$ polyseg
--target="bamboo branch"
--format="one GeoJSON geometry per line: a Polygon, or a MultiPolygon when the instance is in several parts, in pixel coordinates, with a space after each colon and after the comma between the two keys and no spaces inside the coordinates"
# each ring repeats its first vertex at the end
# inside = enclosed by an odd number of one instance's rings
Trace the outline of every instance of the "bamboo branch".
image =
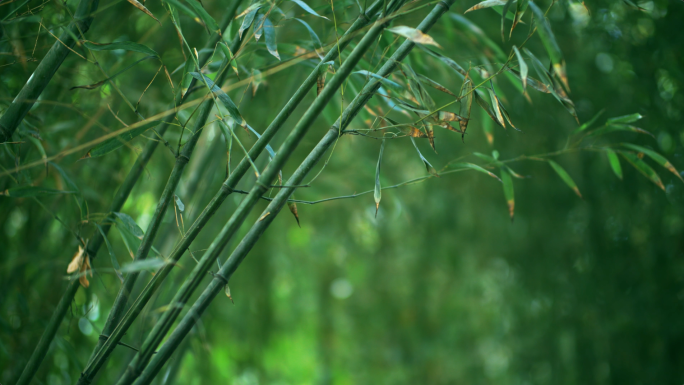
{"type": "MultiPolygon", "coordinates": [[[[257,221],[226,262],[184,317],[144,370],[134,385],[145,385],[149,384],[197,321],[215,296],[221,291],[244,258],[286,202],[288,197],[294,192],[294,188],[286,188],[281,190],[263,213],[271,212],[271,214],[257,221]]],[[[370,82],[345,110],[343,114],[297,169],[287,183],[289,185],[299,184],[337,139],[343,130],[382,84],[376,79],[370,82]]],[[[405,58],[414,46],[412,42],[406,41],[378,72],[381,78],[391,73],[397,63],[405,58]]],[[[446,0],[438,3],[431,13],[425,18],[418,28],[424,32],[428,31],[456,0],[446,0]]],[[[227,240],[224,235],[227,225],[202,258],[208,258],[213,262],[227,240]]],[[[251,194],[244,200],[240,207],[244,206],[248,198],[258,199],[260,185],[256,185],[251,194]]],[[[176,301],[183,298],[174,298],[175,307],[166,313],[180,312],[183,302],[176,301]]],[[[146,342],[141,350],[143,354],[153,348],[146,342]]],[[[276,158],[262,176],[267,174],[274,166],[276,158]]],[[[139,370],[139,366],[133,367],[129,366],[128,370],[139,370]]],[[[373,35],[375,26],[366,36],[373,35]]],[[[119,380],[119,385],[127,384],[119,380]]],[[[282,147],[278,154],[282,155],[282,147]]],[[[197,266],[193,272],[198,271],[197,266]]]]}
{"type": "MultiPolygon", "coordinates": [[[[72,37],[80,30],[86,33],[94,19],[91,14],[98,9],[99,0],[81,0],[76,11],[74,20],[68,27],[69,31],[65,31],[53,45],[21,90],[4,113],[0,118],[0,143],[9,141],[19,125],[52,78],[76,42],[72,37]]],[[[23,384],[21,377],[18,384],[23,384]]]]}
{"type": "MultiPolygon", "coordinates": [[[[144,343],[140,351],[129,365],[118,384],[125,385],[131,384],[138,376],[150,360],[154,351],[170,328],[185,304],[206,275],[214,260],[244,221],[251,210],[263,194],[267,191],[271,181],[275,179],[279,171],[300,142],[313,123],[367,51],[383,31],[385,26],[385,22],[376,22],[374,26],[367,32],[322,91],[307,110],[283,143],[274,158],[257,180],[250,193],[242,202],[223,228],[212,244],[171,302],[172,306],[163,314],[144,343]]],[[[392,1],[387,10],[392,13],[404,1],[392,1]]]]}
{"type": "MultiPolygon", "coordinates": [[[[110,338],[102,344],[101,354],[97,357],[93,356],[90,363],[83,372],[82,376],[92,377],[101,366],[106,358],[116,346],[116,342],[120,340],[174,266],[209,220],[215,213],[228,196],[232,193],[234,188],[250,167],[249,159],[257,158],[305,96],[316,83],[318,72],[318,65],[307,78],[250,150],[248,156],[243,159],[224,183],[211,201],[192,225],[169,256],[170,263],[161,268],[147,285],[131,307],[121,320],[114,330],[109,333],[110,338]]],[[[370,17],[379,10],[384,1],[379,0],[369,7],[366,15],[358,18],[341,39],[340,50],[348,45],[351,36],[370,23],[370,17]]],[[[323,58],[322,63],[336,59],[340,51],[336,47],[332,47],[328,54],[323,58]]]]}

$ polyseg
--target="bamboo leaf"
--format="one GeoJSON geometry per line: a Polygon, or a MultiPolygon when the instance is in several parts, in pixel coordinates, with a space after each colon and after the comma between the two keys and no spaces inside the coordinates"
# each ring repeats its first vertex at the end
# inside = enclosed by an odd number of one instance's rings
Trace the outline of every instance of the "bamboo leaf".
{"type": "Polygon", "coordinates": [[[374,193],[374,198],[376,206],[376,211],[375,216],[376,218],[379,208],[379,204],[381,200],[381,188],[380,177],[381,163],[384,150],[385,143],[385,139],[382,139],[377,165],[376,168],[375,184],[374,193]]]}
{"type": "Polygon", "coordinates": [[[104,141],[92,148],[84,155],[82,159],[99,157],[116,150],[121,147],[127,142],[144,133],[144,132],[158,124],[158,122],[154,121],[125,132],[122,134],[104,141]]]}
{"type": "Polygon", "coordinates": [[[618,178],[622,180],[623,178],[622,170],[619,159],[617,155],[613,150],[605,148],[605,152],[607,156],[611,167],[614,173],[618,178]]]}
{"type": "Polygon", "coordinates": [[[103,44],[90,41],[86,41],[84,44],[88,49],[96,51],[124,50],[129,51],[142,53],[160,58],[159,54],[155,51],[145,45],[129,41],[125,41],[109,43],[103,44]]]}
{"type": "Polygon", "coordinates": [[[53,162],[49,162],[60,174],[64,180],[71,190],[75,192],[74,194],[74,198],[79,208],[81,215],[81,220],[83,221],[87,220],[88,216],[88,208],[86,200],[84,198],[80,189],[62,168],[53,162]]]}
{"type": "Polygon", "coordinates": [[[390,32],[404,37],[415,43],[426,45],[433,45],[441,48],[441,46],[430,36],[415,28],[404,26],[399,26],[385,29],[390,32]]]}
{"type": "Polygon", "coordinates": [[[671,172],[679,178],[683,183],[684,180],[678,170],[664,157],[658,153],[654,151],[647,148],[629,143],[622,143],[623,146],[647,155],[657,163],[671,172]]]}
{"type": "Polygon", "coordinates": [[[161,25],[161,23],[146,7],[136,0],[127,0],[128,2],[152,18],[156,21],[161,25]]]}
{"type": "Polygon", "coordinates": [[[523,87],[523,91],[525,91],[526,90],[528,74],[528,67],[523,58],[518,48],[514,45],[513,48],[515,52],[516,56],[518,60],[520,71],[520,78],[522,82],[523,87]]]}
{"type": "Polygon", "coordinates": [[[569,174],[562,168],[559,164],[552,160],[548,160],[549,164],[565,183],[581,198],[583,198],[576,184],[569,174]]]}
{"type": "Polygon", "coordinates": [[[239,78],[237,63],[236,59],[235,59],[233,54],[230,49],[224,41],[219,42],[219,47],[223,53],[227,60],[230,60],[230,64],[237,77],[239,78]]]}
{"type": "Polygon", "coordinates": [[[83,249],[81,245],[78,245],[78,250],[74,255],[67,268],[67,273],[70,274],[75,272],[79,270],[83,262],[85,254],[85,250],[83,249]]]}
{"type": "Polygon", "coordinates": [[[144,232],[130,216],[124,213],[114,212],[114,214],[121,222],[129,232],[137,238],[142,239],[144,232]]]}
{"type": "Polygon", "coordinates": [[[388,88],[397,92],[401,92],[405,89],[401,85],[389,79],[380,76],[372,72],[365,70],[354,71],[353,74],[359,74],[365,76],[366,78],[371,77],[377,79],[384,85],[388,88]]]}
{"type": "Polygon", "coordinates": [[[444,86],[433,80],[423,75],[419,74],[418,73],[418,78],[422,83],[455,97],[457,96],[451,91],[444,86]]]}
{"type": "Polygon", "coordinates": [[[601,110],[588,121],[583,124],[575,130],[572,134],[575,134],[585,130],[593,125],[596,121],[602,114],[605,110],[601,110]]]}
{"type": "Polygon", "coordinates": [[[208,29],[208,31],[216,33],[220,35],[222,31],[215,20],[208,13],[198,1],[194,0],[187,0],[187,1],[197,15],[202,21],[208,29]]]}
{"type": "Polygon", "coordinates": [[[656,138],[653,134],[645,130],[638,127],[633,126],[624,124],[614,124],[607,126],[603,127],[590,132],[586,137],[592,137],[614,132],[622,131],[631,132],[650,135],[650,136],[656,138]]]}
{"type": "Polygon", "coordinates": [[[528,6],[529,0],[519,0],[516,5],[516,9],[512,26],[509,35],[509,39],[512,35],[512,33],[517,24],[521,22],[522,17],[528,6]]]}
{"type": "Polygon", "coordinates": [[[253,5],[254,6],[253,10],[251,5],[248,9],[249,10],[250,10],[245,16],[241,25],[238,31],[240,38],[242,38],[242,35],[244,31],[248,29],[254,20],[255,16],[256,16],[257,12],[262,5],[258,3],[253,5]]]}
{"type": "MultiPolygon", "coordinates": [[[[411,136],[409,136],[413,145],[418,153],[421,160],[424,164],[428,173],[434,173],[430,171],[432,170],[434,171],[434,168],[429,162],[423,155],[420,151],[415,142],[414,137],[412,134],[411,136]]],[[[413,127],[411,128],[415,130],[416,130],[422,134],[423,133],[413,127]]],[[[425,136],[425,134],[422,135],[425,136]]]]}
{"type": "Polygon", "coordinates": [[[464,12],[464,14],[473,11],[482,9],[489,8],[496,6],[502,6],[506,4],[508,2],[505,0],[485,0],[473,6],[464,12]]]}
{"type": "Polygon", "coordinates": [[[22,198],[42,196],[50,195],[63,194],[74,194],[76,191],[69,191],[59,190],[47,188],[36,186],[22,186],[24,187],[19,187],[8,189],[7,188],[4,192],[0,192],[0,194],[9,197],[18,198],[22,198]]]}
{"type": "Polygon", "coordinates": [[[300,0],[290,0],[292,1],[298,5],[307,12],[315,16],[329,20],[328,18],[320,15],[316,12],[308,5],[304,2],[300,0]]]}
{"type": "MultiPolygon", "coordinates": [[[[298,225],[301,228],[300,222],[298,214],[298,211],[296,203],[287,201],[287,204],[288,208],[295,218],[298,225]]],[[[294,200],[294,195],[293,198],[294,200]]]]}
{"type": "MultiPolygon", "coordinates": [[[[515,1],[516,0],[508,0],[503,7],[502,11],[501,26],[501,32],[502,42],[505,41],[504,33],[505,25],[505,20],[508,14],[508,11],[510,7],[515,1]]],[[[510,18],[514,21],[514,16],[510,18]]]]}
{"type": "Polygon", "coordinates": [[[665,192],[664,186],[661,180],[655,171],[647,164],[636,155],[630,152],[620,151],[620,154],[640,172],[665,192]]]}
{"type": "Polygon", "coordinates": [[[265,37],[266,45],[269,52],[280,61],[280,57],[277,48],[275,32],[274,26],[269,18],[266,18],[264,22],[264,28],[263,26],[265,37]]]}
{"type": "Polygon", "coordinates": [[[466,76],[466,70],[456,62],[453,60],[427,48],[422,46],[420,46],[424,51],[441,61],[462,76],[466,76]]]}
{"type": "Polygon", "coordinates": [[[196,79],[200,81],[205,82],[222,103],[229,113],[234,120],[241,126],[246,126],[247,124],[243,117],[241,115],[237,107],[227,94],[217,86],[216,86],[212,80],[205,75],[197,72],[191,72],[190,75],[196,79]]]}
{"type": "Polygon", "coordinates": [[[502,167],[501,170],[501,179],[503,186],[504,196],[506,200],[511,220],[512,222],[514,218],[515,201],[514,198],[514,189],[513,182],[509,173],[508,170],[502,167]]]}
{"type": "Polygon", "coordinates": [[[529,1],[529,6],[533,13],[535,18],[538,32],[544,46],[553,64],[554,69],[567,89],[568,83],[565,68],[565,63],[563,59],[562,53],[556,40],[549,23],[543,12],[533,1],[529,1]]]}
{"type": "Polygon", "coordinates": [[[494,178],[500,182],[502,182],[501,178],[500,178],[495,174],[485,169],[478,165],[471,163],[467,162],[463,162],[461,163],[455,163],[450,165],[453,167],[462,168],[466,168],[474,170],[488,175],[493,178],[494,178]]]}
{"type": "Polygon", "coordinates": [[[128,273],[142,271],[155,271],[168,263],[162,259],[158,258],[150,258],[152,259],[147,259],[136,261],[131,262],[125,265],[121,269],[121,273],[128,273]]]}
{"type": "Polygon", "coordinates": [[[644,117],[638,113],[617,117],[607,119],[607,125],[610,124],[614,124],[618,123],[623,124],[632,123],[644,117]]]}
{"type": "Polygon", "coordinates": [[[496,117],[496,121],[501,127],[506,128],[502,111],[501,112],[500,104],[499,100],[493,88],[487,88],[488,92],[489,92],[491,101],[492,109],[494,112],[496,117]]]}
{"type": "Polygon", "coordinates": [[[109,253],[111,262],[117,276],[120,280],[123,285],[123,276],[121,272],[121,268],[115,255],[112,246],[102,228],[99,224],[94,224],[96,225],[104,240],[109,253]]]}
{"type": "Polygon", "coordinates": [[[317,50],[322,49],[322,45],[321,41],[316,33],[311,27],[308,23],[301,19],[297,18],[294,19],[298,21],[305,26],[309,33],[315,50],[317,50]]]}
{"type": "Polygon", "coordinates": [[[265,14],[257,14],[254,24],[254,32],[255,40],[258,42],[263,33],[264,29],[263,26],[266,16],[265,14]]]}

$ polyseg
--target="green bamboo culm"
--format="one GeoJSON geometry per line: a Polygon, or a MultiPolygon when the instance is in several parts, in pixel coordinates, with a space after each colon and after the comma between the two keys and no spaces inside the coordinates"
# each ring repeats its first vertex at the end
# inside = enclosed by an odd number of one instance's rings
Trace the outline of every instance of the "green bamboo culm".
{"type": "MultiPolygon", "coordinates": [[[[277,195],[263,213],[271,212],[267,217],[257,221],[204,291],[182,319],[163,345],[151,360],[134,385],[149,385],[160,370],[198,320],[215,296],[222,292],[224,287],[239,265],[263,233],[286,203],[289,196],[293,193],[295,189],[284,187],[277,195]]],[[[344,111],[342,116],[331,128],[302,163],[285,185],[290,186],[299,184],[343,132],[343,130],[379,88],[381,84],[379,80],[373,79],[344,111]]],[[[382,77],[388,76],[399,62],[404,59],[416,44],[406,40],[377,74],[382,77]]],[[[433,10],[417,28],[426,33],[456,0],[446,0],[438,3],[433,10]]],[[[212,252],[212,247],[207,253],[212,252]]]]}
{"type": "MultiPolygon", "coordinates": [[[[17,128],[63,62],[77,41],[72,38],[78,35],[79,29],[84,33],[88,31],[94,19],[91,14],[97,10],[100,0],[81,0],[74,15],[74,19],[68,27],[69,31],[65,31],[60,37],[53,45],[37,67],[24,86],[0,118],[0,143],[10,141],[17,128]]],[[[19,384],[22,384],[21,378],[19,384]]]]}
{"type": "MultiPolygon", "coordinates": [[[[264,193],[269,189],[270,182],[275,179],[279,171],[302,139],[315,120],[331,99],[365,53],[372,45],[382,32],[384,28],[384,22],[378,22],[368,31],[305,113],[279,149],[275,157],[259,177],[250,192],[243,200],[215,240],[171,302],[173,304],[156,324],[152,331],[118,383],[120,385],[127,385],[132,383],[147,364],[155,350],[180,313],[184,305],[201,282],[213,262],[243,222],[251,210],[264,193]]],[[[397,1],[390,4],[389,10],[393,11],[396,6],[404,2],[397,1]]]]}
{"type": "MultiPolygon", "coordinates": [[[[173,198],[181,176],[193,152],[203,128],[214,106],[214,100],[210,98],[200,105],[199,110],[191,136],[183,146],[183,150],[178,155],[175,163],[158,203],[152,218],[134,258],[137,261],[146,259],[148,255],[167,209],[173,198]]],[[[110,336],[121,320],[127,307],[130,294],[139,275],[139,272],[132,272],[125,277],[124,282],[118,293],[102,332],[103,336],[110,336]]],[[[98,344],[87,367],[81,374],[77,384],[89,384],[97,372],[107,360],[112,349],[103,349],[108,337],[98,339],[98,344]]],[[[222,84],[229,72],[230,60],[226,57],[221,64],[215,84],[222,84]]],[[[242,42],[241,38],[236,38],[230,48],[234,53],[238,50],[242,42]]]]}
{"type": "MultiPolygon", "coordinates": [[[[248,158],[244,158],[224,183],[211,201],[181,239],[168,258],[169,263],[160,269],[147,285],[131,307],[111,333],[107,333],[108,339],[98,346],[98,356],[93,356],[89,364],[83,372],[83,376],[92,377],[132,324],[174,266],[209,220],[225,200],[232,192],[234,188],[250,167],[248,158]]],[[[256,159],[298,105],[304,98],[309,90],[315,85],[318,71],[316,67],[265,131],[248,153],[250,159],[256,159]]],[[[375,2],[350,28],[340,40],[340,50],[337,46],[332,48],[322,61],[324,63],[336,59],[339,53],[349,42],[353,35],[370,22],[370,16],[379,10],[383,3],[381,0],[375,2]]]]}
{"type": "MultiPolygon", "coordinates": [[[[40,340],[33,352],[17,383],[19,385],[29,384],[46,355],[50,345],[70,306],[80,286],[78,280],[71,280],[67,288],[54,311],[40,340]]],[[[123,206],[157,147],[160,141],[148,141],[143,150],[116,193],[108,211],[110,214],[105,221],[114,222],[113,212],[119,212],[123,206]]],[[[91,260],[95,258],[100,247],[104,244],[104,239],[100,232],[95,232],[85,249],[91,260]]],[[[176,94],[176,99],[169,108],[172,109],[186,101],[191,93],[193,82],[184,97],[179,89],[176,94]]],[[[164,121],[158,125],[156,129],[159,134],[163,135],[175,117],[175,113],[166,117],[164,121]]],[[[232,9],[221,22],[222,29],[226,29],[236,13],[237,5],[232,9]]],[[[205,47],[213,48],[221,37],[217,34],[213,34],[205,47]]],[[[211,53],[205,53],[200,56],[200,65],[204,65],[210,58],[211,53]]],[[[111,226],[103,226],[103,232],[107,234],[111,226]]],[[[241,0],[235,2],[239,4],[241,0]]]]}

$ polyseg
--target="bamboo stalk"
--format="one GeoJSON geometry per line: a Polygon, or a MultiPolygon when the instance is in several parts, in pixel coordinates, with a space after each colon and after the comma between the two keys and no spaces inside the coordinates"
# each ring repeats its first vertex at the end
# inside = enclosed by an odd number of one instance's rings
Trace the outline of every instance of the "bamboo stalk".
{"type": "MultiPolygon", "coordinates": [[[[46,355],[50,345],[76,294],[80,285],[78,280],[71,280],[50,319],[46,328],[21,375],[16,385],[26,385],[30,382],[46,355]]],[[[114,217],[111,213],[120,211],[157,147],[159,143],[158,141],[149,141],[146,145],[122,184],[117,191],[109,209],[108,221],[114,221],[114,217]]],[[[86,250],[91,259],[95,258],[99,249],[105,241],[101,233],[97,232],[89,242],[86,250]]],[[[221,22],[222,29],[227,28],[237,10],[238,5],[243,0],[238,0],[221,22]]],[[[163,136],[169,125],[175,117],[175,113],[166,117],[164,121],[157,126],[157,131],[163,136]]],[[[170,109],[186,101],[191,91],[183,97],[180,88],[176,95],[176,100],[170,109]]],[[[206,47],[214,47],[220,38],[219,34],[213,34],[206,47]]],[[[200,64],[204,65],[210,57],[211,53],[206,53],[200,56],[200,64]]],[[[111,226],[106,226],[102,228],[106,236],[111,226]]]]}
{"type": "MultiPolygon", "coordinates": [[[[106,333],[110,336],[102,345],[102,353],[100,357],[93,357],[81,376],[92,377],[99,369],[106,358],[112,351],[174,266],[209,220],[214,215],[225,200],[232,192],[234,188],[250,167],[250,161],[245,157],[221,187],[212,200],[182,238],[169,256],[169,263],[160,269],[144,289],[113,331],[106,333]]],[[[254,145],[249,152],[249,159],[256,159],[298,105],[304,98],[306,94],[316,83],[318,71],[318,65],[292,97],[254,145]]],[[[353,34],[371,22],[369,16],[375,13],[382,7],[383,1],[379,0],[369,7],[366,15],[358,19],[342,37],[339,48],[334,46],[321,62],[325,62],[336,59],[339,53],[349,42],[353,34]]]]}
{"type": "MultiPolygon", "coordinates": [[[[239,265],[278,213],[286,203],[289,196],[294,192],[295,188],[282,188],[264,212],[272,214],[256,222],[214,278],[182,319],[161,348],[156,353],[134,385],[146,385],[150,383],[190,330],[201,316],[215,296],[221,292],[239,265]]],[[[343,129],[381,86],[380,80],[373,79],[344,111],[342,116],[331,128],[298,168],[285,185],[298,185],[342,133],[343,129]]],[[[379,71],[377,75],[384,77],[390,74],[398,62],[404,59],[415,45],[410,41],[406,41],[401,46],[379,71]]],[[[456,0],[445,0],[439,2],[431,12],[417,28],[426,33],[456,0]]],[[[221,241],[216,239],[207,254],[218,254],[216,244],[221,241]]],[[[126,384],[120,381],[119,385],[126,384]]]]}
{"type": "MultiPolygon", "coordinates": [[[[123,385],[131,384],[138,376],[149,361],[155,350],[180,313],[184,305],[201,282],[217,256],[244,221],[251,210],[261,197],[268,189],[282,167],[318,116],[356,66],[364,54],[372,45],[385,28],[385,21],[377,22],[364,36],[322,91],[314,101],[280,147],[275,157],[259,177],[251,190],[250,194],[246,196],[214,241],[199,263],[173,299],[169,308],[155,326],[138,353],[128,367],[118,384],[123,385]]],[[[392,12],[403,1],[393,1],[388,7],[388,11],[392,12]]]]}
{"type": "Polygon", "coordinates": [[[78,6],[72,22],[68,27],[71,32],[64,32],[52,46],[28,80],[25,85],[0,118],[0,143],[9,141],[19,125],[59,68],[76,42],[72,37],[78,33],[79,29],[85,33],[90,27],[94,18],[89,15],[98,9],[99,0],[81,0],[78,6]]]}

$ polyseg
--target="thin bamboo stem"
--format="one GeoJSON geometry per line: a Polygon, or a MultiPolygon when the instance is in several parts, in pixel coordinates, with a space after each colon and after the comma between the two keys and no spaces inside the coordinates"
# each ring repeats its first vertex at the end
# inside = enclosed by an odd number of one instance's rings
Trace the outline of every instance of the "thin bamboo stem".
{"type": "MultiPolygon", "coordinates": [[[[155,350],[180,313],[184,305],[201,282],[217,256],[244,221],[251,210],[265,192],[291,154],[292,154],[310,127],[367,51],[383,31],[385,26],[385,22],[376,22],[374,26],[367,32],[309,108],[282,144],[274,158],[257,180],[250,193],[246,196],[212,244],[171,302],[171,306],[157,323],[137,354],[118,383],[120,385],[129,385],[138,377],[151,358],[155,350]]],[[[392,12],[394,7],[403,3],[402,1],[393,1],[388,8],[392,12]]]]}
{"type": "MultiPolygon", "coordinates": [[[[250,150],[248,156],[243,159],[224,183],[211,201],[185,234],[169,256],[169,263],[159,270],[147,285],[114,330],[110,332],[108,340],[102,344],[102,354],[104,358],[110,354],[122,337],[153,295],[174,266],[209,220],[217,211],[226,198],[232,193],[233,189],[248,170],[250,166],[249,159],[256,159],[270,141],[316,82],[318,71],[317,66],[292,97],[250,150]]],[[[367,13],[355,21],[342,38],[340,50],[334,46],[321,62],[325,62],[336,59],[339,53],[349,42],[352,35],[370,23],[370,16],[378,11],[383,2],[379,0],[369,7],[367,13]]],[[[93,358],[83,373],[91,378],[100,367],[102,363],[95,363],[103,358],[93,358]]]]}
{"type": "MultiPolygon", "coordinates": [[[[294,192],[295,188],[282,188],[264,212],[272,214],[258,220],[233,253],[198,299],[182,319],[161,348],[156,353],[134,385],[146,385],[150,383],[197,321],[216,295],[221,292],[239,265],[287,201],[288,197],[294,192]]],[[[380,80],[373,79],[345,110],[343,114],[301,164],[286,185],[295,185],[299,184],[343,132],[342,130],[381,86],[380,80]]],[[[415,44],[407,40],[377,73],[382,77],[389,75],[399,61],[406,57],[415,44]]],[[[456,0],[446,0],[438,3],[433,10],[417,28],[426,33],[456,0]]],[[[220,245],[225,237],[219,236],[205,254],[212,262],[220,251],[220,245]]],[[[259,191],[258,183],[248,197],[258,199],[259,191]]],[[[177,307],[177,311],[181,310],[183,303],[173,302],[177,307]]],[[[375,29],[371,29],[367,36],[373,33],[375,29]]],[[[268,169],[261,175],[267,175],[268,169]]],[[[273,161],[269,168],[274,167],[273,161]]],[[[119,385],[126,384],[120,381],[119,385]]],[[[241,207],[245,204],[246,198],[241,207]]]]}
{"type": "MultiPolygon", "coordinates": [[[[80,285],[78,280],[71,280],[52,315],[44,332],[38,344],[34,350],[19,380],[16,385],[26,385],[30,382],[46,355],[50,345],[76,294],[80,285]]],[[[108,221],[114,221],[114,217],[111,213],[120,211],[157,147],[159,143],[158,141],[149,141],[146,145],[114,197],[109,209],[108,221]]],[[[89,242],[86,250],[91,259],[95,258],[99,249],[105,241],[100,232],[96,232],[89,242]]],[[[237,7],[242,0],[238,0],[230,13],[229,11],[221,23],[222,29],[227,28],[237,10],[237,7]]],[[[156,127],[159,134],[163,136],[176,114],[172,114],[156,127]]],[[[176,96],[176,100],[170,109],[186,101],[190,91],[183,97],[179,89],[176,96]]],[[[214,47],[220,38],[219,34],[213,34],[206,47],[214,47]]],[[[203,66],[211,56],[210,52],[200,56],[200,62],[203,66]]],[[[106,236],[111,226],[106,226],[102,228],[106,236]]]]}
{"type": "MultiPolygon", "coordinates": [[[[94,19],[91,14],[98,9],[99,0],[81,0],[77,8],[73,22],[68,26],[69,32],[64,32],[51,48],[30,77],[22,89],[12,102],[0,119],[0,143],[9,141],[19,125],[52,78],[74,46],[76,42],[73,38],[79,31],[87,32],[94,19]]],[[[23,384],[23,374],[18,384],[23,384]]]]}

